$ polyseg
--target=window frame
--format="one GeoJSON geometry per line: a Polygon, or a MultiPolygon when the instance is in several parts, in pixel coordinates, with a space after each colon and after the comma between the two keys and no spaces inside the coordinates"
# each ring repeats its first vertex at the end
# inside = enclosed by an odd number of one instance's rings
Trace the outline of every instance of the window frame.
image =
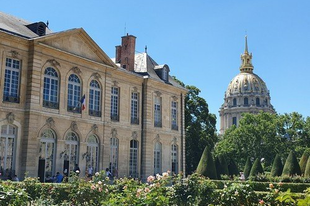
{"type": "Polygon", "coordinates": [[[58,73],[53,67],[47,67],[44,72],[43,87],[43,107],[45,107],[55,109],[59,109],[59,83],[60,81],[58,73]],[[53,91],[56,93],[56,101],[53,101],[51,100],[53,91]],[[49,86],[47,89],[48,94],[44,93],[46,92],[46,81],[49,80],[49,86]],[[52,70],[50,71],[57,75],[55,76],[54,76],[47,74],[48,70],[52,70]],[[53,84],[52,85],[53,80],[56,81],[56,84],[53,84]],[[53,90],[53,85],[57,88],[53,90]],[[46,100],[46,95],[49,98],[47,99],[46,100]]]}
{"type": "Polygon", "coordinates": [[[119,112],[120,100],[119,96],[120,98],[120,88],[115,86],[112,86],[111,89],[111,106],[110,117],[112,121],[119,121],[119,112]],[[116,92],[117,90],[117,94],[116,92]]]}
{"type": "Polygon", "coordinates": [[[139,159],[139,142],[136,140],[131,140],[130,143],[130,148],[129,165],[129,176],[134,178],[138,178],[139,174],[138,167],[140,166],[138,165],[139,159]]]}
{"type": "Polygon", "coordinates": [[[3,95],[3,101],[5,102],[16,103],[20,103],[20,92],[21,72],[22,64],[21,60],[14,58],[6,57],[5,64],[4,76],[3,95]],[[18,61],[18,68],[14,68],[14,66],[18,61]],[[13,83],[15,79],[16,83],[14,85],[13,83]],[[9,63],[8,60],[12,60],[9,63]],[[11,91],[14,90],[14,92],[11,91]]]}
{"type": "Polygon", "coordinates": [[[174,130],[178,130],[178,102],[176,101],[172,101],[171,104],[171,129],[174,130]]]}
{"type": "Polygon", "coordinates": [[[159,141],[155,142],[154,147],[154,174],[161,174],[162,172],[162,145],[159,141]]]}
{"type": "Polygon", "coordinates": [[[131,124],[139,124],[139,93],[137,92],[132,92],[131,95],[131,124]]]}
{"type": "Polygon", "coordinates": [[[68,88],[67,93],[68,91],[67,98],[67,111],[75,113],[81,113],[81,102],[80,104],[82,93],[82,86],[80,78],[75,74],[71,74],[68,79],[68,85],[67,83],[68,88]],[[72,87],[72,88],[69,87],[73,86],[72,87]],[[72,90],[72,92],[69,91],[72,90]]]}
{"type": "Polygon", "coordinates": [[[158,96],[155,96],[154,101],[154,127],[162,127],[162,98],[158,96]]]}
{"type": "Polygon", "coordinates": [[[89,89],[89,115],[92,116],[101,117],[102,113],[101,115],[101,88],[99,82],[95,80],[93,80],[90,82],[89,89]]]}

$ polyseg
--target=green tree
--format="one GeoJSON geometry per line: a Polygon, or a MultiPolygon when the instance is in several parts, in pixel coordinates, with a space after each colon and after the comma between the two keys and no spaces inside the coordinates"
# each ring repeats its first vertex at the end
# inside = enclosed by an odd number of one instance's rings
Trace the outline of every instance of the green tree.
{"type": "Polygon", "coordinates": [[[206,146],[201,157],[196,171],[197,173],[202,175],[211,179],[217,179],[217,176],[215,164],[211,153],[207,146],[206,146]]]}
{"type": "Polygon", "coordinates": [[[217,141],[216,128],[216,115],[209,113],[208,105],[205,99],[199,96],[201,91],[197,88],[198,87],[186,85],[174,77],[175,80],[182,86],[189,90],[185,98],[185,126],[186,134],[185,138],[186,142],[185,146],[186,148],[185,154],[186,162],[186,174],[190,174],[194,172],[197,167],[200,158],[203,152],[205,147],[208,146],[212,150],[214,146],[217,141]]]}
{"type": "Polygon", "coordinates": [[[310,158],[308,158],[306,167],[304,175],[304,177],[310,177],[310,158]]]}
{"type": "Polygon", "coordinates": [[[275,177],[276,176],[281,176],[283,168],[283,166],[280,156],[277,154],[273,162],[273,163],[271,171],[271,176],[275,177]]]}
{"type": "Polygon", "coordinates": [[[229,174],[230,176],[239,175],[239,171],[238,167],[233,158],[230,158],[229,162],[228,167],[229,174]]]}
{"type": "Polygon", "coordinates": [[[255,176],[259,174],[263,174],[264,172],[264,170],[263,169],[260,161],[258,157],[254,162],[250,172],[250,176],[255,176]]]}
{"type": "Polygon", "coordinates": [[[251,158],[249,157],[248,156],[244,169],[244,175],[246,179],[249,177],[252,166],[251,158]]]}
{"type": "Polygon", "coordinates": [[[229,174],[228,167],[226,159],[224,155],[219,155],[221,156],[217,156],[215,160],[215,163],[217,174],[218,179],[220,179],[221,175],[227,175],[229,174]]]}
{"type": "Polygon", "coordinates": [[[279,124],[278,122],[277,115],[268,113],[261,112],[258,114],[248,114],[250,113],[243,114],[242,118],[240,119],[238,127],[234,126],[227,130],[223,136],[223,137],[218,143],[215,148],[215,154],[225,154],[230,157],[232,157],[236,160],[238,165],[243,167],[245,165],[247,157],[260,158],[258,159],[265,158],[265,166],[270,166],[272,162],[274,156],[284,150],[285,146],[283,142],[283,138],[277,135],[277,128],[279,124]]]}
{"type": "Polygon", "coordinates": [[[283,169],[282,176],[285,175],[289,176],[296,175],[301,175],[300,167],[296,157],[293,151],[292,150],[287,158],[283,169]]]}
{"type": "Polygon", "coordinates": [[[300,167],[301,171],[301,174],[304,174],[306,167],[308,158],[310,153],[310,149],[306,149],[303,154],[299,162],[300,167]]]}

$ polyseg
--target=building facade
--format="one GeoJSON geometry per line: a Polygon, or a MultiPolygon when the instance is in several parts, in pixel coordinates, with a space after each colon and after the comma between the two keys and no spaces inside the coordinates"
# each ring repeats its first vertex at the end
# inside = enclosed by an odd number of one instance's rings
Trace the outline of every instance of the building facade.
{"type": "Polygon", "coordinates": [[[147,53],[135,54],[135,37],[131,35],[122,37],[122,45],[116,47],[116,63],[114,63],[83,29],[74,29],[58,32],[51,32],[44,22],[30,23],[18,18],[0,12],[0,99],[0,126],[1,130],[0,151],[0,166],[1,178],[7,178],[14,173],[22,178],[27,171],[29,176],[38,177],[42,181],[58,172],[71,172],[77,163],[80,168],[81,175],[87,174],[88,168],[93,168],[94,172],[110,168],[113,174],[118,177],[129,176],[145,179],[147,176],[169,170],[177,174],[185,169],[184,98],[186,90],[173,80],[169,75],[169,65],[158,65],[147,53]]]}
{"type": "Polygon", "coordinates": [[[241,60],[240,73],[231,80],[225,93],[224,102],[220,108],[219,114],[220,116],[220,134],[224,134],[226,129],[234,125],[238,126],[238,123],[241,118],[243,113],[252,113],[256,114],[261,111],[265,112],[276,113],[270,101],[270,94],[268,89],[264,81],[257,75],[252,72],[254,68],[252,64],[252,53],[248,53],[247,37],[245,37],[245,49],[244,54],[241,55],[241,60]]]}

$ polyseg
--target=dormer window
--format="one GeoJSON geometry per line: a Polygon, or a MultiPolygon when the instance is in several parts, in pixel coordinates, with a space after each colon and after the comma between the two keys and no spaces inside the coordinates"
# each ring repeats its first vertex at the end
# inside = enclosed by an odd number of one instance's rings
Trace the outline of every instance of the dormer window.
{"type": "Polygon", "coordinates": [[[165,66],[162,71],[162,79],[167,82],[168,80],[168,71],[165,66]]]}

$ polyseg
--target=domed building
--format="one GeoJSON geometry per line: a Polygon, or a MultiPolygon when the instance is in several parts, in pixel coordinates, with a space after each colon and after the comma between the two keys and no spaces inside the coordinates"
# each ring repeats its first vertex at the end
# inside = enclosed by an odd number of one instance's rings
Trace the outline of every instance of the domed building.
{"type": "Polygon", "coordinates": [[[257,75],[253,73],[252,57],[252,53],[248,53],[247,37],[245,37],[245,50],[241,57],[242,63],[240,67],[240,73],[231,80],[225,93],[224,102],[220,108],[220,134],[224,134],[225,130],[233,125],[237,126],[240,119],[243,113],[257,113],[261,111],[266,112],[275,113],[274,109],[270,102],[270,94],[268,89],[264,81],[257,75]]]}

